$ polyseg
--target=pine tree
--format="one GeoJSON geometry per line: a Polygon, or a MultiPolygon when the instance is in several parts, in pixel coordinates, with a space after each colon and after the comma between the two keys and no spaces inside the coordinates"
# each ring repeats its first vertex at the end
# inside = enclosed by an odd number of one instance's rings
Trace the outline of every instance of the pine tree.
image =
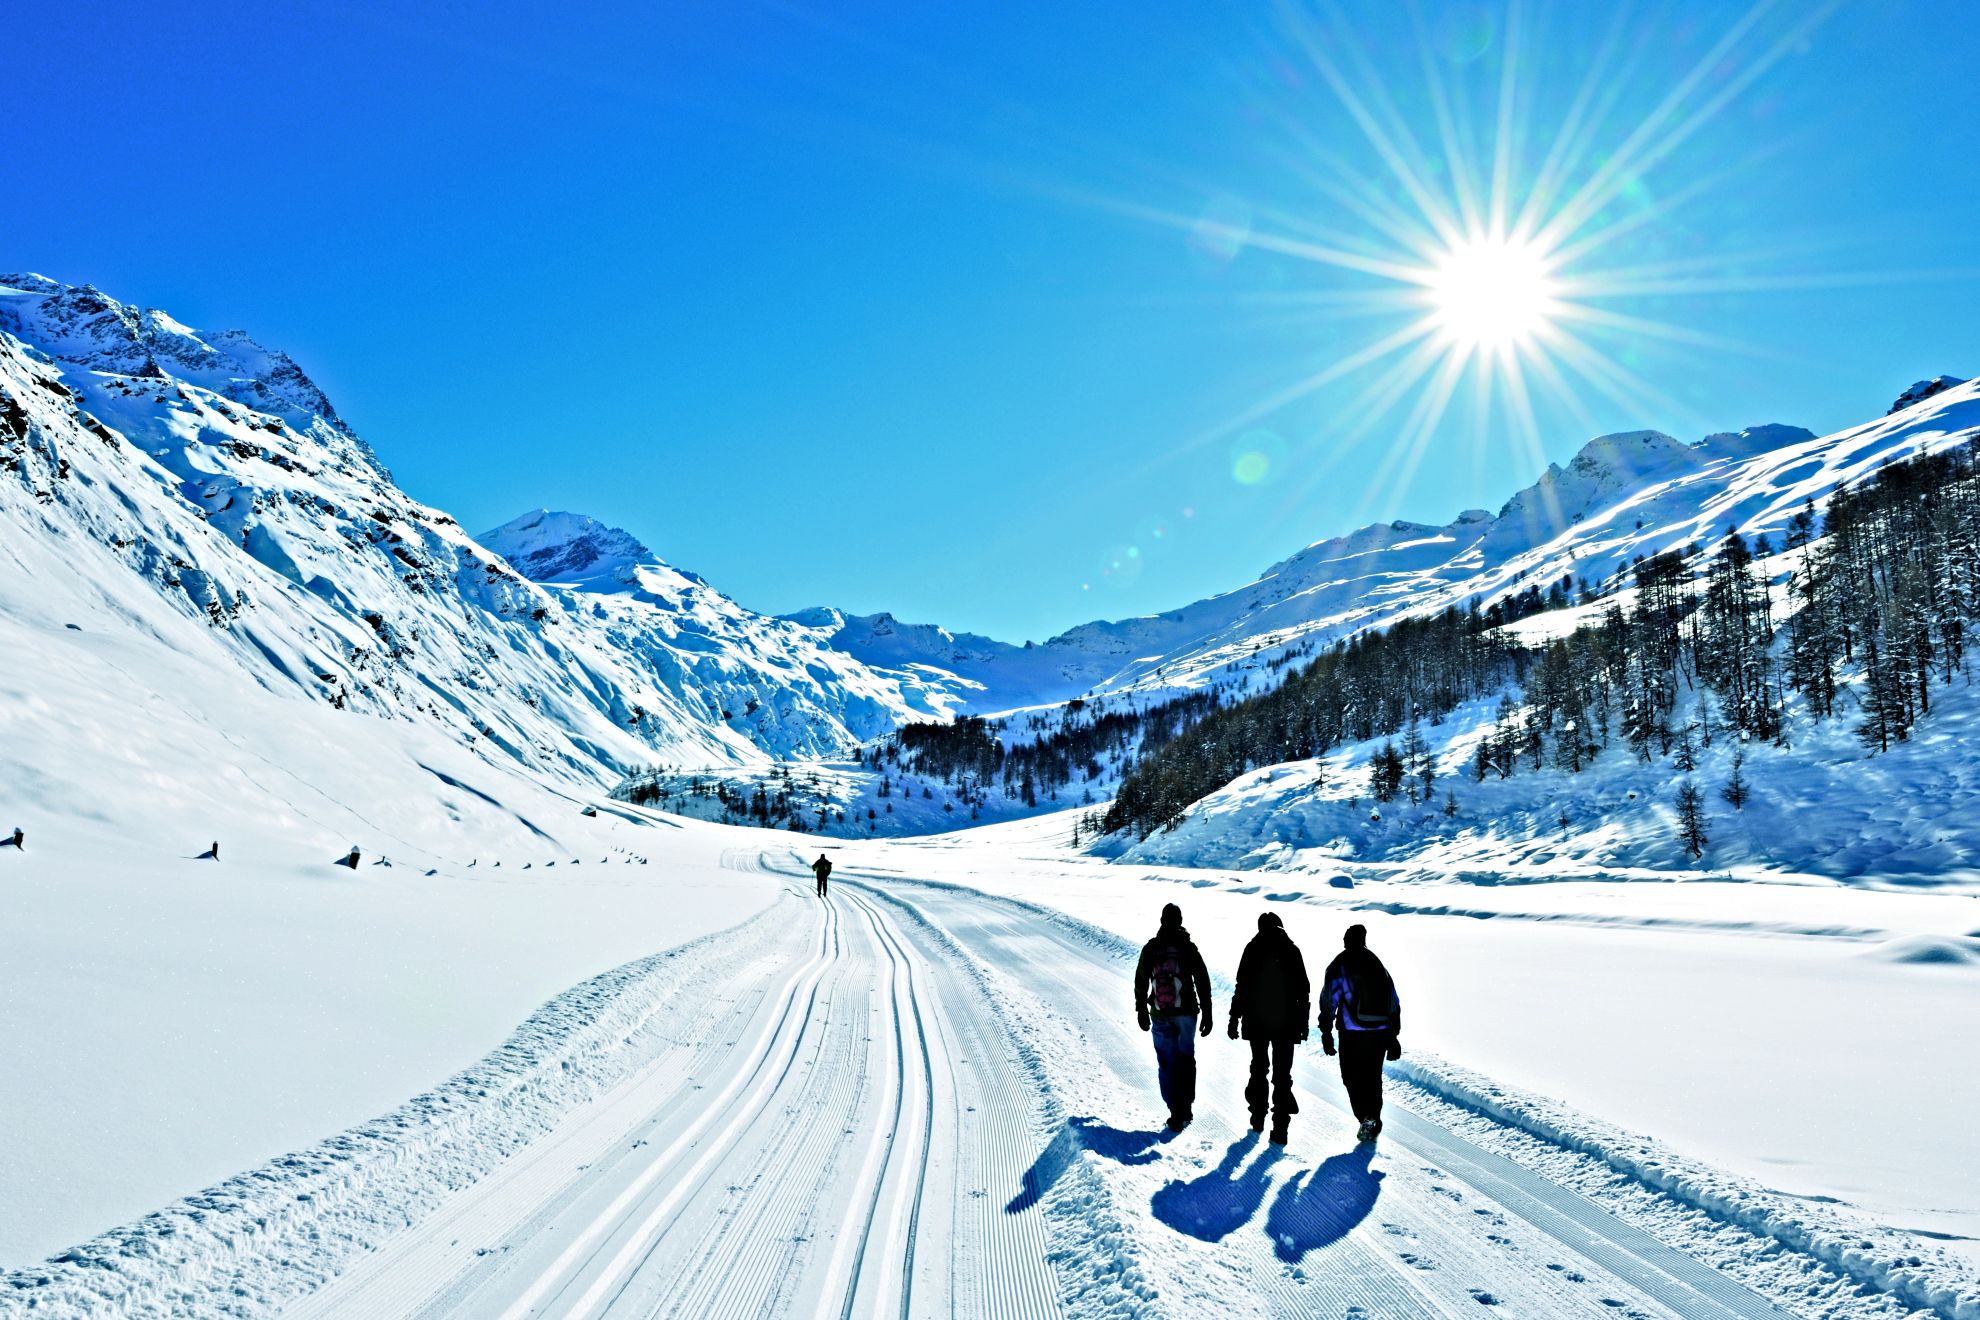
{"type": "Polygon", "coordinates": [[[1392,741],[1385,741],[1382,747],[1371,757],[1369,776],[1370,795],[1379,803],[1390,802],[1401,792],[1405,775],[1403,758],[1392,741]]]}
{"type": "Polygon", "coordinates": [[[1413,710],[1405,732],[1402,754],[1404,785],[1411,805],[1426,803],[1430,800],[1435,773],[1429,748],[1422,732],[1420,719],[1413,710]]]}
{"type": "Polygon", "coordinates": [[[1697,725],[1688,722],[1678,733],[1675,745],[1675,763],[1678,769],[1687,774],[1694,772],[1697,768],[1696,754],[1693,738],[1697,725]]]}
{"type": "Polygon", "coordinates": [[[1679,819],[1679,835],[1693,859],[1701,858],[1708,841],[1701,796],[1692,780],[1686,777],[1677,791],[1676,802],[1679,819]]]}
{"type": "Polygon", "coordinates": [[[1723,798],[1737,810],[1742,808],[1748,796],[1748,789],[1743,777],[1744,749],[1740,747],[1735,749],[1728,781],[1722,790],[1723,798]]]}

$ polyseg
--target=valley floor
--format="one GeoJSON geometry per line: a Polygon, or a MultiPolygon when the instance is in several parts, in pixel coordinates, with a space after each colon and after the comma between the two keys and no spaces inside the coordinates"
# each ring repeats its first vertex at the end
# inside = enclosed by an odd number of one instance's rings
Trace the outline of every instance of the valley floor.
{"type": "MultiPolygon", "coordinates": [[[[362,1103],[342,1136],[276,1159],[45,1261],[0,1274],[0,1314],[590,1315],[1291,1315],[1980,1316],[1974,1261],[1868,1221],[1924,1228],[1922,1200],[1970,1195],[1980,1163],[1957,1109],[1976,982],[1962,968],[1904,962],[1901,951],[1970,916],[1969,898],[1651,885],[1464,887],[1274,887],[1283,877],[1106,866],[1064,852],[1050,819],[908,843],[836,844],[832,894],[817,899],[805,864],[818,842],[768,832],[615,820],[594,825],[620,842],[610,899],[582,898],[600,954],[629,942],[653,952],[557,995],[481,1063],[382,1117],[364,1090],[303,1106],[312,1123],[362,1103]],[[1162,1130],[1148,1042],[1132,1022],[1131,951],[1166,900],[1179,900],[1214,970],[1228,972],[1262,904],[1281,910],[1316,975],[1346,920],[1364,920],[1400,978],[1411,1014],[1382,1142],[1358,1147],[1330,1060],[1303,1050],[1295,1075],[1304,1108],[1283,1152],[1250,1135],[1242,1111],[1243,1048],[1217,1031],[1203,1042],[1198,1121],[1175,1137],[1162,1130]],[[1897,1206],[1884,1182],[1854,1199],[1869,1220],[1744,1181],[1440,1061],[1441,1051],[1702,1153],[1804,1151],[1874,1094],[1817,1044],[1854,1042],[1907,1004],[1908,1059],[1896,1107],[1917,1130],[1884,1133],[1917,1190],[1897,1206]],[[1745,1066],[1694,1019],[1739,989],[1740,965],[1781,998],[1744,1010],[1745,1066]],[[659,936],[667,895],[690,915],[659,936]],[[655,930],[625,928],[647,902],[655,930]]],[[[36,1108],[7,1141],[102,1167],[72,1119],[36,1108]]],[[[1843,1180],[1867,1143],[1834,1162],[1762,1182],[1843,1180]]],[[[1950,1242],[1976,1212],[1953,1203],[1930,1222],[1950,1242]]],[[[496,938],[486,918],[455,955],[470,962],[496,938]]],[[[471,1031],[429,1040],[435,1075],[471,1031]]],[[[364,1053],[325,1034],[318,1066],[364,1053]]],[[[260,1131],[237,1142],[236,1167],[259,1157],[260,1131]]],[[[545,960],[519,959],[523,984],[540,983],[545,960]]],[[[220,1069],[253,1074],[247,1049],[220,1069]]],[[[112,1149],[138,1126],[112,1119],[112,1149]]],[[[398,886],[464,882],[436,873],[398,886]]],[[[513,894],[483,900],[517,916],[513,894]]]]}

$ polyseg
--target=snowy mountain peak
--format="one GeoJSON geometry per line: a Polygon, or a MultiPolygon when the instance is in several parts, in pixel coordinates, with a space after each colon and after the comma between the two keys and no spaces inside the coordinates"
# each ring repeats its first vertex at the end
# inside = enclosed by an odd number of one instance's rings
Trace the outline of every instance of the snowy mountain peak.
{"type": "Polygon", "coordinates": [[[635,564],[657,562],[652,552],[631,534],[585,515],[539,508],[476,537],[480,544],[502,557],[527,578],[540,582],[566,582],[614,574],[635,564]]]}
{"type": "Polygon", "coordinates": [[[1948,375],[1940,375],[1936,377],[1915,382],[1899,395],[1887,411],[1887,415],[1896,413],[1934,396],[1950,388],[1966,383],[1966,379],[1948,375]]]}
{"type": "Polygon", "coordinates": [[[1670,435],[1654,430],[1636,430],[1599,436],[1586,442],[1568,463],[1568,471],[1590,473],[1598,470],[1629,471],[1660,463],[1683,453],[1688,447],[1670,435]]]}
{"type": "Polygon", "coordinates": [[[0,326],[58,360],[98,372],[147,380],[180,380],[275,417],[305,431],[320,422],[347,440],[355,440],[325,395],[287,354],[267,349],[239,329],[207,333],[186,326],[159,309],[143,309],[116,301],[92,285],[68,286],[39,274],[0,275],[0,326]]]}

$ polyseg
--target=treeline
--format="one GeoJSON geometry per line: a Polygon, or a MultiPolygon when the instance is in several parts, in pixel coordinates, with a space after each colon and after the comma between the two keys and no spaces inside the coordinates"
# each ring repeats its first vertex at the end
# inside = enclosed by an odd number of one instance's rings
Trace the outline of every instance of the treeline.
{"type": "Polygon", "coordinates": [[[1123,699],[1074,700],[1045,715],[1032,714],[994,723],[973,715],[948,723],[910,723],[875,743],[865,758],[870,767],[888,777],[914,775],[945,784],[967,805],[980,805],[990,791],[1000,790],[1006,799],[1037,807],[1041,799],[1057,799],[1063,790],[1111,777],[1138,748],[1145,755],[1201,720],[1220,703],[1219,691],[1212,689],[1141,707],[1123,699]]]}
{"type": "Polygon", "coordinates": [[[1803,718],[1829,718],[1853,706],[1861,738],[1877,752],[1905,738],[1930,705],[1932,687],[1965,671],[1967,627],[1980,615],[1980,443],[1889,464],[1861,485],[1836,492],[1820,520],[1811,502],[1790,520],[1782,547],[1731,532],[1710,550],[1695,545],[1635,561],[1629,606],[1613,599],[1597,621],[1535,647],[1505,637],[1504,621],[1569,602],[1566,579],[1538,598],[1530,587],[1509,608],[1472,606],[1407,620],[1331,648],[1270,692],[1217,706],[1156,744],[1145,744],[1126,772],[1102,828],[1145,837],[1180,820],[1189,805],[1253,768],[1323,757],[1334,747],[1402,733],[1403,747],[1386,742],[1370,759],[1369,795],[1427,800],[1434,774],[1422,725],[1435,724],[1462,704],[1503,694],[1467,769],[1477,779],[1550,765],[1574,773],[1618,746],[1646,761],[1668,755],[1688,772],[1697,747],[1721,731],[1787,745],[1791,693],[1803,718]]]}
{"type": "Polygon", "coordinates": [[[777,766],[764,779],[752,784],[733,784],[713,774],[672,774],[662,767],[635,774],[612,791],[613,797],[633,804],[733,824],[789,829],[797,832],[822,831],[834,824],[844,825],[846,815],[812,775],[797,781],[786,766],[777,766]]]}

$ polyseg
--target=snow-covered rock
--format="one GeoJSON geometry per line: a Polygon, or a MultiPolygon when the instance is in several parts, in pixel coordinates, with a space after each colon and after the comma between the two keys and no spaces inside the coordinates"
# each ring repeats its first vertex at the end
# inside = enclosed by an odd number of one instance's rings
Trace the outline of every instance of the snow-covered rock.
{"type": "Polygon", "coordinates": [[[1899,395],[1887,411],[1887,415],[1902,411],[1947,389],[1966,383],[1965,379],[1944,374],[1915,382],[1899,395]]]}

